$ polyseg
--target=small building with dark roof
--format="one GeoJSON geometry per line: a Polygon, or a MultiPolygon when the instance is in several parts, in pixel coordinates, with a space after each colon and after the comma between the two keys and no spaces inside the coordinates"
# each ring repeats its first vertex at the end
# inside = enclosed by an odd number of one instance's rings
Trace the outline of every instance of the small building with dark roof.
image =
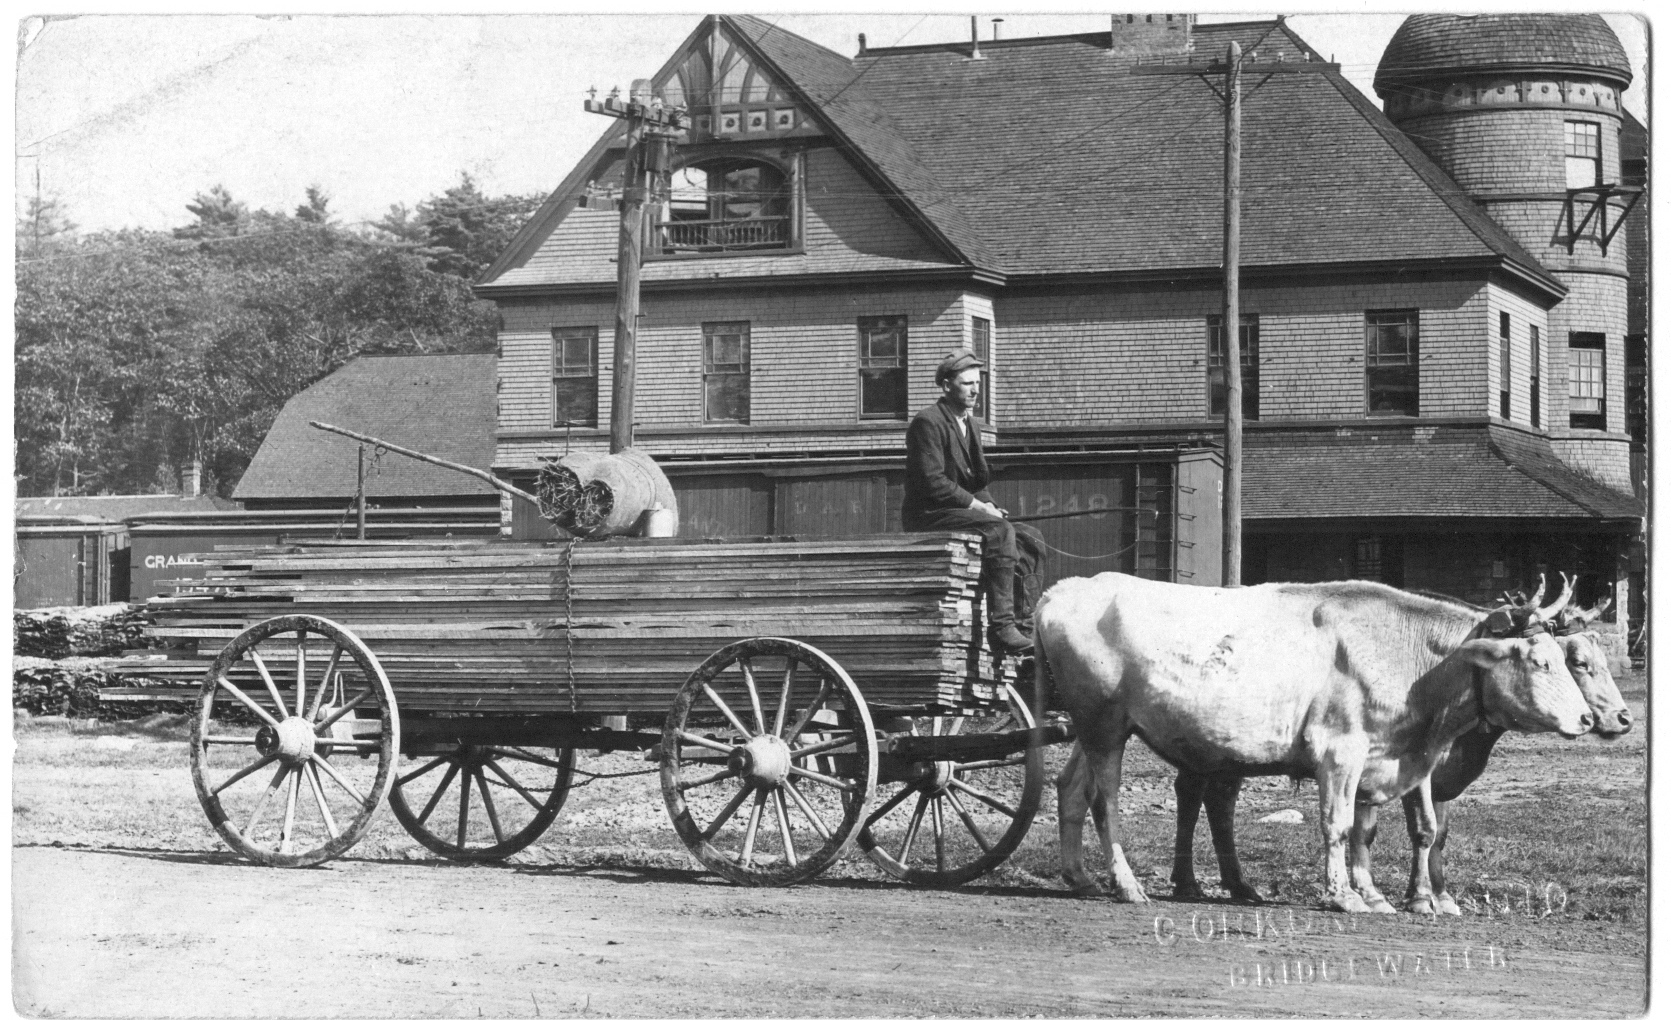
{"type": "MultiPolygon", "coordinates": [[[[1223,111],[1211,76],[1142,74],[1144,64],[1208,63],[1235,41],[1243,50],[1241,322],[1246,419],[1245,582],[1367,577],[1481,601],[1557,568],[1585,574],[1584,600],[1614,588],[1621,551],[1640,533],[1642,506],[1631,491],[1621,395],[1624,271],[1594,225],[1567,231],[1557,259],[1548,238],[1573,198],[1562,179],[1536,184],[1537,201],[1481,190],[1494,172],[1563,173],[1561,118],[1616,125],[1630,68],[1602,20],[1506,17],[1488,38],[1431,15],[1411,18],[1382,66],[1390,89],[1431,88],[1444,75],[1466,72],[1468,102],[1544,120],[1508,154],[1468,148],[1462,127],[1438,145],[1397,118],[1407,113],[1446,125],[1448,84],[1428,108],[1388,103],[1391,119],[1280,20],[1202,25],[1189,15],[1115,16],[1107,33],[832,51],[750,15],[706,17],[650,81],[660,102],[687,110],[648,230],[637,343],[637,442],[670,472],[688,522],[712,532],[895,527],[905,429],[912,413],[938,398],[933,369],[949,347],[972,346],[989,364],[981,419],[1001,498],[1023,514],[1051,505],[1137,507],[1160,490],[1183,493],[1185,470],[1158,471],[1155,456],[1217,447],[1224,404],[1221,247],[1223,111]],[[1552,102],[1541,92],[1498,97],[1496,76],[1525,73],[1572,84],[1552,102]],[[1569,389],[1568,334],[1598,375],[1569,389]]],[[[626,127],[614,120],[477,285],[502,311],[496,472],[528,486],[543,459],[607,445],[618,217],[626,127]]],[[[1074,572],[1121,568],[1183,579],[1178,543],[1111,515],[1107,555],[1067,546],[1074,572]]],[[[1618,182],[1617,130],[1597,143],[1598,184],[1618,182]]],[[[1604,212],[1617,218],[1626,200],[1609,191],[1604,212]]],[[[1182,500],[1166,512],[1182,528],[1182,500]]]]}
{"type": "MultiPolygon", "coordinates": [[[[360,444],[343,436],[312,428],[310,421],[322,421],[472,467],[488,470],[494,455],[496,360],[493,354],[360,356],[288,400],[235,488],[234,497],[249,511],[348,507],[358,493],[360,444]]],[[[498,506],[499,492],[475,477],[368,447],[365,459],[365,490],[368,504],[388,508],[498,506]]]]}

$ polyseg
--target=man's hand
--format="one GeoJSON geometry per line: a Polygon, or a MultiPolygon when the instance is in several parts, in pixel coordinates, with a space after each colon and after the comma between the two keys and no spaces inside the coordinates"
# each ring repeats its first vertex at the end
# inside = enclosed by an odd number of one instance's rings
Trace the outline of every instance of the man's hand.
{"type": "Polygon", "coordinates": [[[992,503],[976,500],[971,505],[971,509],[1002,519],[1007,517],[1007,512],[992,503]]]}

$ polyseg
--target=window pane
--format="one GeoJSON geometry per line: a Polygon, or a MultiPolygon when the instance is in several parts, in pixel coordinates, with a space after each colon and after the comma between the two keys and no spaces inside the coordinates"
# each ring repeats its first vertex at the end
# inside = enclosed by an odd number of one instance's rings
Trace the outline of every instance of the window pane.
{"type": "Polygon", "coordinates": [[[1566,157],[1566,187],[1570,189],[1596,187],[1599,183],[1599,162],[1592,158],[1566,157]]]}
{"type": "Polygon", "coordinates": [[[990,412],[989,381],[991,377],[991,321],[981,317],[972,317],[971,326],[973,349],[978,359],[988,367],[982,372],[982,385],[974,412],[975,416],[982,421],[991,421],[990,412]]]}
{"type": "Polygon", "coordinates": [[[718,334],[709,337],[709,347],[708,362],[710,369],[734,368],[742,366],[744,358],[742,337],[736,334],[718,334]]]}
{"type": "Polygon", "coordinates": [[[588,375],[592,374],[592,349],[596,337],[567,337],[562,342],[562,360],[563,374],[573,374],[588,375]]]}
{"type": "MultiPolygon", "coordinates": [[[[1257,420],[1259,405],[1258,352],[1259,318],[1257,314],[1240,316],[1240,352],[1243,418],[1250,420],[1257,420]]],[[[1225,373],[1225,349],[1221,315],[1208,316],[1208,364],[1209,414],[1215,417],[1224,415],[1227,384],[1225,373]]]]}
{"type": "Polygon", "coordinates": [[[597,423],[597,380],[595,376],[587,378],[561,378],[556,380],[553,387],[554,409],[554,423],[560,426],[566,424],[578,427],[595,427],[597,423]]]}
{"type": "Polygon", "coordinates": [[[711,422],[728,421],[747,423],[749,419],[749,375],[732,373],[710,375],[705,378],[706,420],[711,422]]]}
{"type": "Polygon", "coordinates": [[[1418,313],[1413,310],[1373,311],[1366,314],[1366,381],[1368,414],[1417,415],[1419,407],[1419,370],[1418,313]]]}
{"type": "Polygon", "coordinates": [[[904,369],[863,369],[860,373],[860,412],[862,416],[904,418],[906,406],[906,373],[904,369]]]}
{"type": "Polygon", "coordinates": [[[1576,347],[1571,349],[1569,360],[1569,393],[1571,410],[1576,413],[1600,413],[1605,395],[1603,350],[1576,347]]]}

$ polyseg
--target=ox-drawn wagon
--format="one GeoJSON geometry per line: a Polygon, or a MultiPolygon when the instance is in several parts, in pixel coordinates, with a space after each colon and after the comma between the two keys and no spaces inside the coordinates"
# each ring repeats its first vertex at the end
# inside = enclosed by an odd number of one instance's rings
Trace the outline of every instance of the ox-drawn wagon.
{"type": "Polygon", "coordinates": [[[1040,727],[1016,685],[1016,662],[993,659],[983,644],[977,537],[935,533],[810,540],[619,539],[605,542],[340,542],[223,549],[210,556],[207,575],[154,602],[153,636],[170,647],[169,660],[144,665],[153,679],[201,680],[191,741],[191,770],[205,813],[224,841],[249,859],[275,866],[305,866],[343,854],[365,833],[385,799],[404,828],[433,853],[458,861],[501,860],[533,843],[560,813],[583,752],[640,752],[656,769],[676,834],[703,865],[739,884],[788,884],[819,874],[856,841],[885,872],[909,882],[946,887],[968,881],[1000,865],[1025,837],[1041,797],[1044,743],[1068,739],[1062,727],[1040,727]],[[250,717],[233,724],[216,705],[240,707],[250,717]]]}

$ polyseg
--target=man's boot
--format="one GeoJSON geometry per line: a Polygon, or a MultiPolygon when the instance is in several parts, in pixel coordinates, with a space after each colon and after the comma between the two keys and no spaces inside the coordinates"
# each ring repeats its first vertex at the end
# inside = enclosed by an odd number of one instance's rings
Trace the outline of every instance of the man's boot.
{"type": "Polygon", "coordinates": [[[990,640],[993,650],[1014,655],[1030,652],[1033,647],[1033,641],[1016,627],[1014,590],[1015,576],[1015,565],[1013,561],[992,563],[988,580],[988,596],[990,640]]]}

